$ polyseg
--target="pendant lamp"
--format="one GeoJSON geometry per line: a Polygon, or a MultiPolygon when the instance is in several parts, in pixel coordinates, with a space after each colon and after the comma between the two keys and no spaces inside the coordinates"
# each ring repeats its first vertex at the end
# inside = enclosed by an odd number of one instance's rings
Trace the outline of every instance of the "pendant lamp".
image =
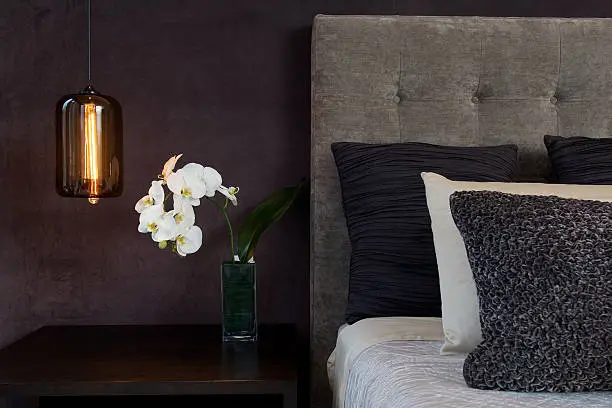
{"type": "Polygon", "coordinates": [[[102,95],[93,88],[91,78],[91,0],[87,0],[88,84],[84,89],[77,93],[63,96],[58,102],[56,108],[56,189],[59,195],[66,197],[87,198],[91,204],[97,204],[100,198],[121,196],[123,185],[122,151],[123,147],[122,120],[121,105],[113,97],[102,95]]]}

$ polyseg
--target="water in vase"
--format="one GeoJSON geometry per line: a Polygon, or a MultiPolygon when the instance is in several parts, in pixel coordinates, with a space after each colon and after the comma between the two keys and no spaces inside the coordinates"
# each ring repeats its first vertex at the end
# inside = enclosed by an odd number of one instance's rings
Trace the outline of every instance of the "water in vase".
{"type": "Polygon", "coordinates": [[[256,292],[256,268],[254,263],[241,264],[228,262],[222,264],[221,273],[222,297],[222,328],[224,341],[244,341],[248,342],[257,340],[256,292]]]}

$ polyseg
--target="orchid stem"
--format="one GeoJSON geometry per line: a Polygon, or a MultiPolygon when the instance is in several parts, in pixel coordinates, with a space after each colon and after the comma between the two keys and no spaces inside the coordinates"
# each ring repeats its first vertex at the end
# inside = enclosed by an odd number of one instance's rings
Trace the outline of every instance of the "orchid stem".
{"type": "Polygon", "coordinates": [[[223,214],[229,229],[230,240],[232,256],[232,263],[236,263],[235,258],[236,253],[235,253],[233,229],[228,215],[226,209],[226,207],[221,206],[218,202],[213,199],[209,197],[206,198],[218,207],[219,209],[223,214]]]}
{"type": "Polygon", "coordinates": [[[173,195],[173,193],[169,193],[164,196],[164,199],[162,203],[162,207],[164,210],[165,212],[165,204],[169,197],[173,195]]]}

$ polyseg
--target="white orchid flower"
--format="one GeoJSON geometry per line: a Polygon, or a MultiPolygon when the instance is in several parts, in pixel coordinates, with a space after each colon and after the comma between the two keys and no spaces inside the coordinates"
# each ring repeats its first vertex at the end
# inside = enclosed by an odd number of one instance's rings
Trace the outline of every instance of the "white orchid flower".
{"type": "Polygon", "coordinates": [[[140,214],[139,221],[138,232],[145,233],[154,232],[158,230],[160,221],[164,212],[163,206],[160,204],[151,206],[146,209],[140,214]]]}
{"type": "Polygon", "coordinates": [[[237,206],[237,199],[236,194],[238,193],[239,189],[238,187],[227,187],[221,186],[216,190],[218,191],[231,201],[234,206],[237,206]]]}
{"type": "Polygon", "coordinates": [[[184,199],[179,195],[174,195],[174,206],[173,210],[166,212],[158,219],[157,230],[152,233],[152,238],[155,242],[172,241],[176,240],[179,235],[184,233],[190,229],[195,223],[195,213],[192,206],[184,199]]]}
{"type": "Polygon", "coordinates": [[[157,220],[157,228],[153,231],[151,236],[154,241],[159,243],[165,241],[170,241],[175,240],[179,233],[179,229],[174,217],[175,216],[174,211],[170,211],[162,214],[157,220]]]}
{"type": "Polygon", "coordinates": [[[173,195],[174,206],[173,213],[174,219],[178,229],[179,233],[189,230],[195,223],[195,214],[194,210],[189,201],[184,199],[181,195],[173,195]]]}
{"type": "Polygon", "coordinates": [[[169,175],[167,183],[170,190],[175,194],[179,194],[189,201],[191,205],[195,206],[199,205],[199,199],[203,197],[213,197],[215,193],[222,184],[222,179],[220,174],[214,169],[210,167],[205,167],[197,163],[187,163],[184,167],[169,175]]]}
{"type": "Polygon", "coordinates": [[[183,233],[178,235],[176,239],[176,250],[179,255],[184,256],[194,253],[201,247],[202,243],[202,231],[199,227],[194,225],[187,230],[183,233]]]}
{"type": "Polygon", "coordinates": [[[179,196],[186,201],[192,206],[199,206],[200,202],[200,198],[204,195],[203,190],[199,185],[188,184],[188,178],[185,177],[185,173],[183,169],[179,169],[177,172],[173,172],[168,176],[167,183],[168,187],[175,197],[179,196]]]}
{"type": "Polygon", "coordinates": [[[140,199],[135,205],[135,209],[138,213],[142,213],[145,210],[155,205],[159,205],[163,203],[165,194],[162,185],[163,181],[152,181],[151,186],[149,189],[148,194],[140,199]]]}
{"type": "Polygon", "coordinates": [[[163,169],[161,175],[161,177],[166,183],[168,178],[173,171],[175,167],[177,162],[182,156],[182,154],[178,154],[180,155],[173,156],[164,164],[163,169]]]}
{"type": "Polygon", "coordinates": [[[188,185],[193,186],[194,190],[196,190],[200,198],[204,196],[209,197],[213,197],[215,193],[222,183],[222,176],[213,168],[209,167],[205,167],[197,163],[189,163],[182,168],[184,172],[184,177],[188,185]]]}
{"type": "Polygon", "coordinates": [[[201,176],[206,186],[206,190],[205,195],[208,197],[214,197],[215,193],[220,187],[222,183],[222,178],[219,172],[211,167],[204,167],[201,176]]]}

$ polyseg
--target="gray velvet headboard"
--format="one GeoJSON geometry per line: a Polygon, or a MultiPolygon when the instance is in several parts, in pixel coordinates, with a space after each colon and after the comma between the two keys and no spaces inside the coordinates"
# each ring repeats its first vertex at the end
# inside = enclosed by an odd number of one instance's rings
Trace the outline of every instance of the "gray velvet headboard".
{"type": "Polygon", "coordinates": [[[334,141],[389,142],[417,141],[441,144],[470,145],[518,144],[522,175],[526,177],[545,177],[549,171],[543,140],[545,134],[610,137],[612,125],[612,19],[485,18],[477,17],[341,16],[319,15],[315,18],[312,37],[311,256],[311,342],[313,406],[322,407],[330,404],[325,365],[343,319],[348,285],[348,266],[350,247],[341,201],[341,192],[330,146],[334,141]]]}

